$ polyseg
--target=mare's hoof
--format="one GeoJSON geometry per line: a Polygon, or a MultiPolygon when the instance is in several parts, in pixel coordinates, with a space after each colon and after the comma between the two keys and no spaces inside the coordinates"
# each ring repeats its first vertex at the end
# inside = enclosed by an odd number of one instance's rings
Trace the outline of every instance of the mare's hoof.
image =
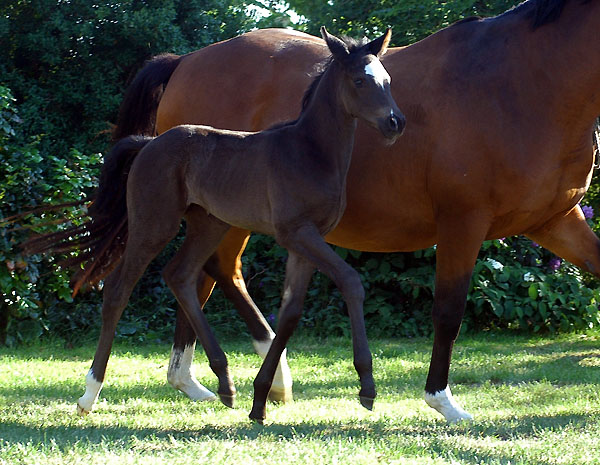
{"type": "Polygon", "coordinates": [[[375,399],[370,397],[360,396],[359,395],[360,402],[362,406],[370,411],[374,410],[373,409],[375,399]]]}
{"type": "Polygon", "coordinates": [[[236,395],[235,394],[231,395],[225,394],[219,394],[219,397],[222,403],[226,406],[230,408],[233,408],[235,403],[235,399],[236,395]]]}
{"type": "Polygon", "coordinates": [[[291,388],[287,389],[283,388],[274,388],[272,387],[268,395],[268,399],[273,402],[289,403],[293,401],[293,394],[291,388]]]}
{"type": "Polygon", "coordinates": [[[77,414],[80,416],[87,416],[90,412],[91,411],[87,410],[84,408],[78,403],[77,404],[77,414]]]}

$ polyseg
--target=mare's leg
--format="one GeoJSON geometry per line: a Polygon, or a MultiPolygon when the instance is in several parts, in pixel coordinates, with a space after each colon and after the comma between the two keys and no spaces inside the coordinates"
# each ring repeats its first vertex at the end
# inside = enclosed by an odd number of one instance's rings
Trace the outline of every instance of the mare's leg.
{"type": "Polygon", "coordinates": [[[287,343],[301,316],[306,291],[314,270],[314,265],[301,256],[290,251],[286,267],[286,274],[282,301],[277,332],[263,363],[254,381],[254,401],[249,417],[261,424],[266,416],[266,401],[280,357],[285,349],[287,343]]]}
{"type": "MultiPolygon", "coordinates": [[[[234,305],[246,323],[253,339],[255,350],[264,359],[275,335],[248,293],[243,279],[241,257],[249,236],[248,231],[232,227],[227,233],[217,250],[205,265],[204,269],[208,274],[200,273],[197,286],[199,298],[202,305],[207,301],[211,293],[216,279],[225,295],[234,305]]],[[[191,371],[196,335],[185,317],[178,308],[174,340],[169,367],[169,382],[194,400],[203,400],[211,397],[210,392],[197,382],[191,371]]],[[[269,395],[270,400],[287,402],[292,400],[292,379],[284,350],[269,395]]]]}
{"type": "MultiPolygon", "coordinates": [[[[302,257],[329,277],[336,285],[340,291],[347,305],[351,323],[354,358],[354,366],[359,376],[361,387],[359,394],[361,404],[371,410],[376,393],[372,372],[372,358],[368,345],[363,313],[364,290],[359,274],[343,260],[326,243],[314,225],[305,225],[300,228],[276,235],[278,242],[290,252],[302,257]]],[[[265,394],[263,385],[259,383],[258,390],[255,385],[255,398],[251,418],[259,420],[264,413],[265,394]]],[[[277,355],[273,348],[280,335],[282,327],[281,322],[278,327],[278,333],[264,363],[270,367],[273,361],[271,357],[277,355]]],[[[282,307],[280,319],[284,317],[287,308],[282,307]]],[[[269,376],[265,375],[260,378],[261,383],[269,376]]]]}
{"type": "Polygon", "coordinates": [[[219,345],[211,330],[198,297],[197,288],[198,278],[206,261],[216,249],[230,226],[210,215],[199,207],[193,206],[186,212],[185,218],[187,225],[186,236],[183,246],[165,268],[163,275],[166,282],[176,297],[188,320],[202,344],[209,360],[210,367],[217,376],[219,381],[218,394],[225,405],[232,407],[235,395],[235,389],[229,374],[226,357],[219,345]]]}
{"type": "Polygon", "coordinates": [[[600,240],[588,225],[579,205],[567,212],[556,216],[539,229],[526,233],[527,236],[542,246],[579,267],[600,277],[600,240]]]}
{"type": "Polygon", "coordinates": [[[473,418],[457,404],[452,395],[448,383],[449,369],[453,346],[459,332],[466,303],[466,299],[473,268],[479,251],[487,231],[487,224],[475,213],[470,217],[438,218],[438,241],[436,253],[436,270],[435,293],[432,315],[434,330],[434,342],[430,366],[425,388],[425,399],[428,404],[439,412],[450,422],[473,418]]]}
{"type": "Polygon", "coordinates": [[[125,252],[119,264],[105,280],[103,291],[102,322],[101,332],[97,348],[91,368],[86,377],[86,392],[78,401],[78,414],[83,415],[88,414],[92,409],[101,390],[107,364],[109,358],[117,324],[129,299],[132,290],[150,262],[176,234],[179,226],[179,215],[167,213],[162,217],[160,222],[146,222],[147,227],[138,227],[139,222],[130,220],[128,238],[125,252]]]}

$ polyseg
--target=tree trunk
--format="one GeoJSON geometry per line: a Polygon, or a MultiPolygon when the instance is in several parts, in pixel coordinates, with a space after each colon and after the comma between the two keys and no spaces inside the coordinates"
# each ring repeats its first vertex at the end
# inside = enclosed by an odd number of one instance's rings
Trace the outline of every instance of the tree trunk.
{"type": "Polygon", "coordinates": [[[8,307],[5,305],[0,305],[0,346],[6,345],[7,337],[7,330],[9,319],[10,313],[8,307]]]}

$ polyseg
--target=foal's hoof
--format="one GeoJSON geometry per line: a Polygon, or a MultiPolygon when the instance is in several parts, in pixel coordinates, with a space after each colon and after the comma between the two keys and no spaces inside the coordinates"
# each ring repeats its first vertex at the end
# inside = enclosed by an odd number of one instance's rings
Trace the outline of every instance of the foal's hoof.
{"type": "Polygon", "coordinates": [[[80,416],[87,416],[90,412],[90,410],[87,410],[84,408],[78,403],[77,404],[77,414],[80,416]]]}
{"type": "Polygon", "coordinates": [[[222,403],[226,406],[230,408],[233,408],[235,403],[235,399],[236,395],[235,394],[231,395],[227,394],[219,394],[219,397],[222,403]]]}
{"type": "Polygon", "coordinates": [[[265,416],[266,415],[258,413],[260,414],[255,413],[254,409],[250,412],[249,416],[250,420],[259,424],[262,425],[264,424],[265,416]]]}
{"type": "Polygon", "coordinates": [[[253,406],[250,413],[249,414],[249,418],[253,421],[262,425],[263,425],[264,421],[266,417],[266,407],[264,406],[257,405],[253,403],[253,406]]]}
{"type": "Polygon", "coordinates": [[[375,399],[370,397],[363,396],[359,396],[360,402],[362,406],[370,411],[374,410],[373,409],[375,399]]]}
{"type": "Polygon", "coordinates": [[[272,387],[268,395],[268,399],[273,402],[289,403],[293,401],[293,394],[291,389],[279,388],[272,387]]]}

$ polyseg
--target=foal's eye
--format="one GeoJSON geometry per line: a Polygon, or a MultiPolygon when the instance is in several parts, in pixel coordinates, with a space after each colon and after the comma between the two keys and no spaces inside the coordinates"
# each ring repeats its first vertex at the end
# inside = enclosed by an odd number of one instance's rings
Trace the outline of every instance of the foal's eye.
{"type": "Polygon", "coordinates": [[[354,85],[357,87],[362,87],[363,83],[364,82],[362,78],[358,78],[354,80],[354,85]]]}

